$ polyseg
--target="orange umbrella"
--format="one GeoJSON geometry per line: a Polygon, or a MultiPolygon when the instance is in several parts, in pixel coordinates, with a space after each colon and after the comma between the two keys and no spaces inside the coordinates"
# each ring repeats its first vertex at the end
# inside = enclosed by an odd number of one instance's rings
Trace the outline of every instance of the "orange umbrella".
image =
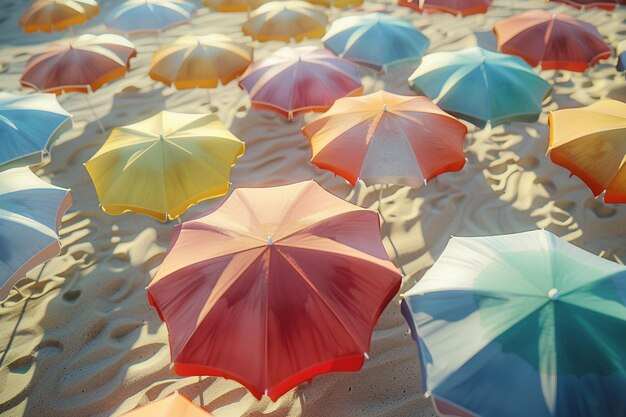
{"type": "Polygon", "coordinates": [[[204,0],[203,3],[204,5],[220,12],[237,12],[248,11],[254,9],[260,5],[268,1],[269,0],[204,0]]]}
{"type": "Polygon", "coordinates": [[[212,417],[213,415],[193,403],[185,396],[177,392],[159,400],[151,402],[124,414],[120,417],[212,417]]]}
{"type": "Polygon", "coordinates": [[[424,96],[404,96],[382,91],[363,96],[338,99],[326,113],[302,128],[303,133],[310,139],[312,148],[312,162],[321,168],[329,170],[345,178],[354,186],[359,178],[367,184],[400,184],[417,187],[441,173],[460,170],[464,166],[463,139],[467,131],[465,125],[441,109],[424,96]]]}
{"type": "Polygon", "coordinates": [[[542,69],[562,69],[580,72],[611,56],[611,49],[605,42],[596,28],[592,25],[564,14],[557,14],[542,10],[530,10],[501,21],[496,24],[493,29],[497,37],[498,47],[501,52],[519,56],[528,62],[532,67],[541,64],[542,69]]]}
{"type": "Polygon", "coordinates": [[[266,3],[251,12],[249,18],[244,24],[242,28],[243,33],[250,36],[254,39],[262,42],[275,40],[288,42],[293,38],[297,43],[305,38],[319,38],[323,36],[328,19],[325,13],[316,6],[301,0],[287,0],[285,1],[274,1],[266,3]]]}
{"type": "Polygon", "coordinates": [[[464,16],[486,13],[493,2],[493,0],[398,0],[399,5],[411,8],[421,13],[424,12],[441,12],[464,16]]]}
{"type": "Polygon", "coordinates": [[[606,190],[604,201],[608,203],[626,203],[626,104],[615,100],[601,100],[587,107],[558,110],[550,113],[549,119],[550,129],[550,141],[548,149],[552,161],[559,165],[564,167],[583,180],[596,197],[606,190]]]}
{"type": "Polygon", "coordinates": [[[61,31],[67,28],[71,30],[73,25],[79,25],[84,23],[99,13],[99,8],[96,0],[36,0],[22,15],[19,22],[25,32],[30,33],[40,31],[49,33],[55,31],[61,31]]]}

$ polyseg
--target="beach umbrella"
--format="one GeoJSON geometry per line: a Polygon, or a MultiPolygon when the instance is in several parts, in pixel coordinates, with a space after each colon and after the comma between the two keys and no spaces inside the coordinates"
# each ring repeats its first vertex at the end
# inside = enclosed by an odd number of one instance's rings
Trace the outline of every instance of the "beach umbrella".
{"type": "Polygon", "coordinates": [[[359,6],[363,4],[363,0],[307,0],[309,3],[321,6],[332,8],[342,8],[355,7],[359,6]]]}
{"type": "Polygon", "coordinates": [[[623,0],[551,0],[549,1],[564,3],[574,7],[578,9],[599,8],[607,10],[613,10],[620,4],[626,4],[623,0]]]}
{"type": "Polygon", "coordinates": [[[229,131],[214,114],[188,114],[163,111],[154,116],[134,124],[113,129],[105,143],[85,165],[95,187],[102,208],[107,214],[117,215],[130,211],[152,217],[160,221],[177,218],[191,206],[201,201],[221,196],[228,192],[230,171],[235,162],[244,152],[244,144],[229,131]]]}
{"type": "Polygon", "coordinates": [[[409,85],[420,94],[426,95],[447,112],[481,127],[489,123],[494,126],[515,121],[529,122],[536,121],[542,109],[542,100],[551,92],[551,85],[540,77],[521,59],[514,56],[487,51],[479,47],[473,47],[458,51],[433,53],[424,57],[421,64],[409,78],[409,85]]]}
{"type": "Polygon", "coordinates": [[[153,401],[124,414],[119,417],[210,417],[214,415],[196,405],[183,395],[177,392],[159,400],[153,401]]]}
{"type": "Polygon", "coordinates": [[[322,112],[327,110],[337,98],[361,94],[363,90],[358,67],[350,61],[339,58],[329,51],[315,46],[293,47],[282,48],[262,60],[254,61],[239,82],[239,86],[246,89],[250,96],[253,108],[273,110],[289,120],[296,114],[307,112],[322,112]]]}
{"type": "Polygon", "coordinates": [[[319,38],[323,36],[328,19],[323,10],[305,1],[297,0],[288,0],[284,1],[273,1],[263,4],[249,14],[249,18],[244,24],[242,28],[243,33],[250,36],[254,39],[262,42],[275,40],[288,42],[292,39],[298,42],[306,38],[319,38]]]}
{"type": "Polygon", "coordinates": [[[323,373],[360,370],[369,349],[372,330],[380,314],[399,289],[401,278],[382,246],[378,213],[351,204],[327,192],[312,180],[278,187],[235,189],[221,205],[206,215],[176,227],[168,253],[154,278],[147,288],[149,302],[167,324],[172,362],[177,375],[208,375],[225,377],[241,383],[258,399],[264,394],[275,400],[299,384],[323,373]]]}
{"type": "Polygon", "coordinates": [[[577,417],[626,415],[626,354],[626,267],[589,253],[543,230],[508,235],[460,238],[453,237],[433,267],[403,296],[402,309],[417,342],[425,392],[436,400],[441,399],[479,417],[577,417]]]}
{"type": "Polygon", "coordinates": [[[21,166],[34,165],[42,162],[44,154],[48,154],[53,143],[59,136],[72,127],[71,114],[62,108],[53,94],[34,94],[22,96],[4,92],[0,92],[0,170],[21,166]]]}
{"type": "Polygon", "coordinates": [[[242,12],[249,11],[265,3],[270,0],[203,0],[204,5],[213,9],[220,12],[242,12]]]}
{"type": "Polygon", "coordinates": [[[544,10],[531,10],[516,15],[496,23],[493,29],[496,35],[499,50],[505,53],[520,56],[533,67],[540,65],[544,69],[562,69],[571,71],[582,72],[602,60],[611,57],[611,50],[598,31],[593,25],[576,19],[570,15],[551,13],[544,10]]]}
{"type": "Polygon", "coordinates": [[[386,71],[390,68],[413,65],[418,63],[431,42],[407,20],[394,17],[379,13],[371,13],[364,15],[348,16],[335,20],[323,40],[325,46],[339,56],[378,70],[386,71]]]}
{"type": "Polygon", "coordinates": [[[550,129],[550,140],[548,148],[551,160],[555,163],[569,170],[574,175],[578,176],[591,190],[596,197],[606,190],[603,200],[607,203],[626,203],[626,103],[614,100],[601,100],[589,106],[580,108],[556,110],[550,113],[549,119],[550,129]]]}
{"type": "Polygon", "coordinates": [[[83,24],[90,19],[99,13],[99,6],[95,0],[35,0],[21,16],[19,23],[23,30],[28,33],[40,31],[50,33],[54,31],[60,31],[69,28],[71,31],[73,26],[83,24]]]}
{"type": "Polygon", "coordinates": [[[61,245],[57,231],[60,226],[62,217],[72,204],[72,200],[69,190],[51,185],[37,177],[29,168],[19,167],[0,172],[0,300],[5,299],[14,284],[33,268],[60,254],[61,245]]]}
{"type": "Polygon", "coordinates": [[[181,0],[127,0],[115,8],[108,14],[105,23],[108,28],[129,35],[139,35],[154,34],[158,35],[163,31],[174,26],[188,22],[195,10],[195,6],[187,1],[181,0]]]}
{"type": "Polygon", "coordinates": [[[220,83],[224,86],[245,72],[252,59],[252,49],[244,44],[233,41],[230,37],[220,34],[211,34],[202,36],[186,35],[171,43],[163,46],[154,53],[149,74],[151,78],[178,89],[205,88],[216,88],[220,83]]]}
{"type": "Polygon", "coordinates": [[[626,69],[626,40],[622,41],[617,45],[616,52],[618,54],[618,58],[616,68],[619,71],[625,71],[626,69]]]}
{"type": "Polygon", "coordinates": [[[320,168],[329,170],[345,178],[354,186],[359,178],[367,184],[400,184],[412,187],[418,187],[439,174],[459,170],[464,166],[463,139],[467,131],[465,125],[439,108],[426,97],[404,96],[383,91],[379,91],[368,95],[338,99],[326,113],[303,127],[302,132],[310,139],[312,150],[312,162],[320,168]]]}
{"type": "Polygon", "coordinates": [[[432,13],[437,12],[449,13],[455,15],[467,16],[469,15],[486,13],[488,9],[492,4],[494,0],[407,0],[398,0],[399,5],[411,8],[421,13],[426,12],[432,13]]]}

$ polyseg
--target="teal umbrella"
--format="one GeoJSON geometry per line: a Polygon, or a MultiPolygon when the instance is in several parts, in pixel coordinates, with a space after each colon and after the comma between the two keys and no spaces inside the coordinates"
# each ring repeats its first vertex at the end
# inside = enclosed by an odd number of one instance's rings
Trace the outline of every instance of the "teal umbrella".
{"type": "Polygon", "coordinates": [[[420,94],[426,95],[447,112],[481,127],[489,123],[494,126],[514,121],[529,122],[536,121],[542,109],[542,101],[551,92],[551,85],[537,75],[531,67],[519,57],[487,51],[479,47],[474,47],[458,51],[433,53],[425,56],[416,70],[409,78],[409,85],[420,94]]]}
{"type": "Polygon", "coordinates": [[[418,63],[431,42],[407,20],[393,17],[379,13],[371,13],[364,15],[348,16],[335,20],[323,39],[325,47],[341,57],[372,68],[376,70],[386,71],[394,67],[409,66],[418,63]]]}
{"type": "Polygon", "coordinates": [[[413,288],[403,295],[402,309],[418,345],[425,391],[433,396],[436,404],[446,403],[469,414],[484,417],[592,417],[626,416],[626,267],[594,255],[562,240],[551,233],[537,230],[523,233],[488,237],[452,238],[436,263],[413,288]]]}
{"type": "Polygon", "coordinates": [[[60,225],[62,216],[72,203],[72,199],[69,190],[52,185],[42,180],[26,167],[21,167],[0,172],[0,300],[4,299],[8,294],[11,288],[27,271],[59,254],[61,246],[57,230],[60,225]]]}
{"type": "Polygon", "coordinates": [[[54,94],[33,94],[22,96],[4,92],[0,92],[0,170],[21,166],[33,165],[41,163],[43,155],[48,154],[53,143],[61,134],[72,127],[71,115],[61,107],[54,94]]]}

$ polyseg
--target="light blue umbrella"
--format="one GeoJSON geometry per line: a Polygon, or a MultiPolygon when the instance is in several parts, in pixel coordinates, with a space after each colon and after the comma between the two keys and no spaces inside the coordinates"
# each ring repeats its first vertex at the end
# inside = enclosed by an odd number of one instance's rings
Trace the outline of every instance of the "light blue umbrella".
{"type": "Polygon", "coordinates": [[[429,46],[430,41],[408,21],[379,13],[369,13],[371,14],[344,17],[334,21],[323,39],[325,47],[341,57],[378,70],[386,71],[394,67],[409,66],[418,63],[429,46]]]}
{"type": "Polygon", "coordinates": [[[63,133],[72,127],[71,115],[61,107],[54,94],[33,94],[24,96],[0,92],[0,170],[21,166],[33,165],[41,163],[44,154],[48,154],[53,143],[63,133]]]}
{"type": "Polygon", "coordinates": [[[127,0],[110,12],[106,19],[105,23],[108,28],[128,35],[159,34],[168,28],[188,22],[195,10],[195,6],[187,1],[181,0],[127,0]]]}
{"type": "Polygon", "coordinates": [[[542,110],[542,101],[551,92],[551,85],[536,74],[532,68],[519,57],[487,51],[479,47],[474,47],[452,52],[440,52],[426,55],[416,70],[409,78],[409,85],[420,94],[426,95],[447,112],[481,127],[489,123],[494,126],[515,121],[526,122],[536,121],[542,110]]]}
{"type": "Polygon", "coordinates": [[[461,414],[485,417],[591,417],[626,416],[626,267],[592,254],[562,240],[547,231],[535,231],[490,237],[452,238],[435,264],[412,289],[403,295],[402,310],[417,341],[426,393],[432,394],[436,405],[442,403],[467,412],[461,414]]]}
{"type": "Polygon", "coordinates": [[[60,253],[61,246],[57,232],[62,216],[72,203],[72,199],[69,190],[51,185],[37,177],[29,168],[21,167],[0,172],[0,300],[5,298],[14,284],[24,276],[26,272],[60,253]]]}

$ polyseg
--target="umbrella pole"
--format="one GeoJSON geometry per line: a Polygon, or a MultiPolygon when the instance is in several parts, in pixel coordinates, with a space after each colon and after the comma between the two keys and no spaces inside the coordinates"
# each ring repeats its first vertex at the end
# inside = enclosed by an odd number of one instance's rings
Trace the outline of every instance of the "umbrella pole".
{"type": "Polygon", "coordinates": [[[103,125],[95,111],[95,110],[92,105],[90,100],[89,97],[92,92],[91,88],[92,87],[88,86],[88,90],[86,95],[85,95],[87,103],[96,121],[99,126],[101,133],[105,133],[105,129],[103,125]]]}

